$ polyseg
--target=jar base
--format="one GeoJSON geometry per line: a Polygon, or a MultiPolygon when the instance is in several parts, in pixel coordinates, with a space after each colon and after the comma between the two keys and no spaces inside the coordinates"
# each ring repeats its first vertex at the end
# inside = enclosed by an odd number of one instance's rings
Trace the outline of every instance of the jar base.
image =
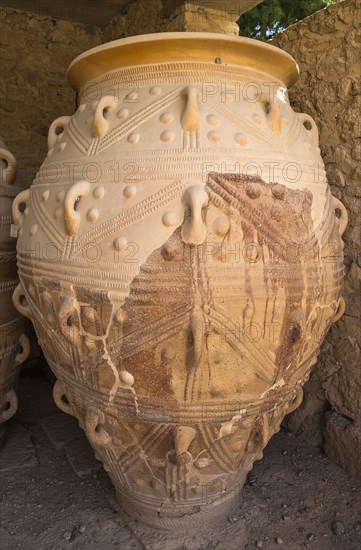
{"type": "Polygon", "coordinates": [[[193,504],[185,505],[185,503],[163,503],[157,507],[151,504],[145,503],[140,500],[120,491],[116,491],[116,497],[121,509],[127,513],[131,518],[147,525],[153,528],[170,531],[177,530],[177,531],[195,529],[199,529],[202,523],[205,524],[225,519],[240,503],[240,493],[246,478],[246,474],[240,483],[237,484],[237,488],[227,493],[212,501],[191,505],[193,504]]]}

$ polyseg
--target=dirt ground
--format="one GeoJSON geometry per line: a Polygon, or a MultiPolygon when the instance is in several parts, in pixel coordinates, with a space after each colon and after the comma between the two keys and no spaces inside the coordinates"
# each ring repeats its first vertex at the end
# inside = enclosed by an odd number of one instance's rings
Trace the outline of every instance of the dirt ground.
{"type": "Polygon", "coordinates": [[[19,411],[8,424],[5,445],[0,455],[1,495],[0,515],[1,519],[0,546],[2,550],[158,550],[250,550],[254,549],[315,550],[361,550],[361,483],[351,478],[337,465],[312,446],[282,431],[273,438],[264,453],[264,459],[256,463],[243,490],[242,496],[227,519],[192,531],[173,533],[154,530],[131,519],[117,507],[109,478],[95,459],[75,421],[57,409],[52,400],[52,386],[40,370],[26,370],[20,381],[19,398],[19,411]]]}

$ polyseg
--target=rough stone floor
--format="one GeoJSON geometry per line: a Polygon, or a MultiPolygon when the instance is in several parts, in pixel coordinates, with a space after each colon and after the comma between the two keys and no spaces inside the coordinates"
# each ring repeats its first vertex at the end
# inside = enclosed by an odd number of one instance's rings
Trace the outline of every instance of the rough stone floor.
{"type": "Polygon", "coordinates": [[[0,545],[1,550],[105,550],[109,549],[130,550],[231,550],[273,549],[296,550],[361,550],[361,483],[351,478],[338,466],[313,447],[283,431],[274,437],[264,453],[264,459],[256,463],[243,490],[242,498],[234,506],[234,511],[226,520],[191,531],[176,533],[159,532],[133,521],[117,508],[110,482],[100,463],[93,458],[93,453],[76,421],[58,410],[52,400],[52,386],[40,370],[26,370],[20,381],[19,398],[19,411],[8,424],[5,445],[0,455],[1,495],[0,516],[1,520],[0,545]]]}

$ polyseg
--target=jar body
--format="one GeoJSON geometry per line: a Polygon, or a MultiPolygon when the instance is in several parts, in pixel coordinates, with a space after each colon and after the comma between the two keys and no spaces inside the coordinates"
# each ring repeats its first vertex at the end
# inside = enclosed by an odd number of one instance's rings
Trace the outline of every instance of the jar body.
{"type": "Polygon", "coordinates": [[[80,89],[80,104],[74,116],[57,119],[49,130],[49,153],[31,188],[14,204],[14,217],[19,226],[18,263],[21,283],[13,296],[19,310],[31,318],[48,361],[58,380],[53,395],[61,409],[76,416],[113,482],[122,506],[134,517],[160,528],[176,528],[209,517],[233,501],[247,474],[284,417],[302,401],[302,390],[328,327],[342,314],[343,302],[340,294],[343,274],[341,233],[347,221],[342,204],[340,221],[335,215],[335,205],[326,181],[315,122],[307,115],[293,112],[283,83],[269,74],[243,66],[193,60],[120,67],[99,75],[80,89]]]}
{"type": "Polygon", "coordinates": [[[0,182],[0,215],[1,219],[0,230],[0,288],[1,298],[0,321],[0,431],[1,438],[5,428],[5,422],[11,418],[17,410],[18,402],[16,391],[17,380],[21,363],[27,358],[29,351],[29,342],[25,333],[26,327],[26,321],[16,310],[12,301],[12,294],[19,282],[17,274],[16,259],[16,239],[10,235],[12,204],[14,197],[22,190],[16,177],[16,159],[7,148],[4,142],[0,140],[1,173],[0,182]]]}

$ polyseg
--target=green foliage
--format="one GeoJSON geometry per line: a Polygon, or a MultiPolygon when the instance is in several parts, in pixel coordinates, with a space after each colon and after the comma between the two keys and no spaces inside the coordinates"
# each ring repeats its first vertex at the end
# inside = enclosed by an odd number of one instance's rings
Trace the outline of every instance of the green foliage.
{"type": "Polygon", "coordinates": [[[240,35],[265,41],[269,39],[278,32],[313,13],[333,3],[338,0],[266,0],[241,16],[237,22],[240,28],[240,35]]]}

